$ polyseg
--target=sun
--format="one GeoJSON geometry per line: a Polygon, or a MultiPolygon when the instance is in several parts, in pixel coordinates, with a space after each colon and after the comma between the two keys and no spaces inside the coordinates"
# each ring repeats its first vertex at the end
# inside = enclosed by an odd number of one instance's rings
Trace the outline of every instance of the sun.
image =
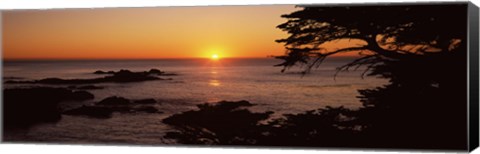
{"type": "Polygon", "coordinates": [[[220,56],[219,58],[218,54],[212,54],[211,57],[212,60],[219,60],[220,56]]]}

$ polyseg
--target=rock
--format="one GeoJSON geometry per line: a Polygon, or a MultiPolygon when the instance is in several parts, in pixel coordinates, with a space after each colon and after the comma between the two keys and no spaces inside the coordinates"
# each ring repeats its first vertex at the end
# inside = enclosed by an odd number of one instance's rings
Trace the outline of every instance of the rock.
{"type": "Polygon", "coordinates": [[[83,105],[81,107],[63,112],[63,114],[68,115],[82,116],[86,116],[94,118],[100,118],[104,119],[107,118],[111,118],[114,112],[125,113],[145,112],[148,113],[161,113],[155,107],[149,106],[143,106],[134,108],[129,106],[97,106],[99,105],[89,106],[83,105]]]}
{"type": "Polygon", "coordinates": [[[131,70],[127,70],[121,69],[120,71],[116,72],[114,72],[114,75],[119,75],[117,76],[125,75],[129,75],[134,74],[136,73],[129,71],[131,70]]]}
{"type": "Polygon", "coordinates": [[[113,74],[116,72],[112,71],[107,71],[107,72],[100,70],[98,70],[93,73],[95,74],[113,74]]]}
{"type": "MultiPolygon", "coordinates": [[[[4,83],[15,83],[19,84],[24,83],[33,84],[37,83],[42,84],[88,84],[103,83],[112,82],[117,83],[134,82],[138,82],[156,80],[160,80],[162,79],[148,74],[149,73],[141,72],[132,72],[128,70],[121,70],[118,72],[113,72],[113,74],[109,76],[101,77],[103,78],[83,79],[69,79],[51,78],[47,78],[39,80],[24,81],[12,80],[7,81],[4,83]]],[[[109,72],[105,73],[108,74],[112,74],[109,72]]],[[[98,72],[96,73],[100,73],[102,72],[98,72]]]]}
{"type": "Polygon", "coordinates": [[[198,108],[205,110],[223,110],[227,111],[235,109],[241,107],[247,107],[255,105],[250,103],[250,102],[243,100],[240,101],[233,102],[231,101],[221,101],[214,104],[207,104],[209,103],[201,104],[197,105],[198,108]]]}
{"type": "Polygon", "coordinates": [[[86,85],[88,86],[81,86],[76,89],[80,89],[91,90],[96,89],[104,89],[104,87],[91,85],[86,85]]]}
{"type": "MultiPolygon", "coordinates": [[[[48,78],[37,80],[23,81],[25,80],[9,80],[4,83],[29,84],[37,84],[35,83],[42,84],[87,84],[106,83],[111,82],[115,83],[138,82],[156,80],[163,80],[156,76],[172,76],[177,75],[172,73],[165,73],[157,69],[150,69],[149,71],[139,72],[133,72],[129,70],[123,69],[117,72],[111,71],[106,72],[99,70],[95,71],[94,74],[108,74],[108,76],[103,77],[99,78],[85,79],[68,79],[52,78],[48,78]]],[[[89,86],[85,86],[84,89],[100,89],[97,87],[89,86]]]]}
{"type": "Polygon", "coordinates": [[[68,86],[68,88],[72,89],[76,89],[89,90],[100,89],[104,89],[104,87],[97,86],[93,85],[87,85],[85,86],[68,86]]]}
{"type": "MultiPolygon", "coordinates": [[[[69,80],[65,80],[58,78],[46,78],[44,79],[39,80],[36,82],[41,83],[47,83],[58,84],[67,83],[68,81],[69,80]]],[[[73,81],[77,81],[75,80],[70,80],[73,81]]]]}
{"type": "Polygon", "coordinates": [[[89,106],[84,106],[86,105],[82,106],[82,107],[70,110],[64,112],[64,114],[69,115],[83,115],[96,118],[110,118],[113,112],[113,110],[109,108],[105,107],[89,106]]]}
{"type": "Polygon", "coordinates": [[[165,73],[157,69],[151,69],[147,72],[150,74],[159,75],[165,73]]]}
{"type": "Polygon", "coordinates": [[[111,76],[107,76],[103,78],[102,78],[100,82],[121,82],[119,83],[128,82],[136,82],[154,80],[159,80],[160,78],[152,76],[147,75],[142,73],[134,73],[127,70],[122,70],[118,72],[117,72],[111,76]]]}
{"type": "Polygon", "coordinates": [[[98,70],[93,73],[95,74],[106,74],[106,72],[99,70],[98,70]]]}
{"type": "Polygon", "coordinates": [[[155,69],[153,68],[148,71],[140,72],[133,72],[128,70],[122,69],[121,70],[117,72],[113,71],[109,71],[107,72],[99,70],[93,73],[96,74],[114,74],[121,75],[122,73],[129,74],[133,74],[131,73],[138,74],[149,75],[166,76],[173,76],[178,74],[170,73],[165,73],[165,72],[158,69],[155,69]]]}
{"type": "Polygon", "coordinates": [[[154,108],[156,107],[150,106],[141,106],[143,107],[136,108],[135,111],[142,112],[152,113],[156,113],[159,112],[158,109],[154,108]]]}
{"type": "Polygon", "coordinates": [[[168,73],[161,71],[157,69],[150,69],[147,73],[152,75],[163,76],[175,76],[178,74],[172,73],[168,73]]]}
{"type": "Polygon", "coordinates": [[[145,99],[134,102],[138,103],[130,103],[130,100],[126,99],[122,97],[113,96],[104,99],[99,102],[95,103],[95,105],[88,106],[84,105],[78,108],[66,111],[62,114],[70,115],[74,115],[85,116],[96,118],[110,118],[114,112],[125,113],[145,112],[148,113],[162,113],[152,106],[145,106],[141,104],[150,104],[156,100],[150,99],[145,99]]]}
{"type": "Polygon", "coordinates": [[[117,72],[112,76],[108,76],[104,77],[105,80],[113,82],[133,82],[144,81],[155,80],[159,80],[160,78],[152,76],[143,72],[132,72],[128,70],[119,70],[121,71],[117,72]]]}
{"type": "Polygon", "coordinates": [[[60,120],[61,116],[60,112],[58,108],[58,104],[63,101],[75,100],[78,101],[92,99],[93,95],[87,92],[83,91],[74,91],[64,88],[35,87],[27,88],[5,89],[3,95],[4,93],[4,128],[8,129],[13,128],[26,128],[38,123],[49,122],[55,122],[60,120]]]}
{"type": "Polygon", "coordinates": [[[174,139],[181,143],[192,144],[230,144],[241,143],[239,141],[249,141],[258,138],[257,131],[261,132],[263,130],[259,128],[259,123],[268,119],[273,112],[254,113],[242,107],[250,106],[254,105],[246,101],[231,102],[229,101],[222,101],[215,103],[198,105],[199,110],[192,110],[172,115],[162,120],[162,122],[171,126],[175,129],[175,131],[167,132],[164,137],[170,139],[174,139]]]}
{"type": "Polygon", "coordinates": [[[130,100],[124,98],[122,97],[112,96],[107,98],[106,98],[97,103],[97,105],[128,105],[130,104],[130,100]]]}
{"type": "Polygon", "coordinates": [[[162,73],[164,74],[160,74],[160,76],[176,76],[179,74],[171,73],[162,73]]]}
{"type": "Polygon", "coordinates": [[[231,102],[233,101],[222,101],[215,103],[208,104],[210,103],[200,104],[196,106],[200,109],[198,110],[193,110],[184,112],[179,114],[175,114],[163,120],[164,123],[172,125],[180,125],[188,123],[197,124],[207,126],[212,125],[210,126],[220,125],[215,122],[228,121],[230,116],[232,120],[233,119],[241,120],[245,120],[249,118],[267,118],[270,113],[268,112],[264,114],[254,114],[247,110],[240,108],[243,107],[254,106],[250,102],[241,100],[243,101],[231,102]]]}
{"type": "Polygon", "coordinates": [[[73,100],[84,100],[93,99],[94,97],[94,95],[88,92],[84,91],[75,91],[70,95],[72,95],[71,98],[73,100]]]}
{"type": "Polygon", "coordinates": [[[143,100],[138,100],[134,101],[134,104],[155,104],[158,102],[154,99],[141,99],[143,100]]]}

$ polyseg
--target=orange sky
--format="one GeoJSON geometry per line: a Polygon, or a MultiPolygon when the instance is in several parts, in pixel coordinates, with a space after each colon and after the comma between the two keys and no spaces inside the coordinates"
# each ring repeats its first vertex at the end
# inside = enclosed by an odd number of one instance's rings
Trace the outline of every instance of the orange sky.
{"type": "Polygon", "coordinates": [[[265,57],[269,55],[280,55],[284,53],[284,45],[274,42],[274,40],[287,37],[288,34],[275,27],[287,20],[279,16],[300,9],[290,5],[275,5],[273,6],[223,6],[201,7],[168,7],[146,8],[129,8],[46,10],[29,10],[7,11],[3,12],[3,55],[5,59],[137,59],[209,57],[213,54],[217,54],[221,57],[265,57]]]}

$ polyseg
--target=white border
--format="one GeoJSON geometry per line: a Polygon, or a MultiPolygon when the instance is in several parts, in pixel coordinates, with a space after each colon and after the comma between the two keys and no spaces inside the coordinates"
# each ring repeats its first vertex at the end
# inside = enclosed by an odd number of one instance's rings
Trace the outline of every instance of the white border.
{"type": "MultiPolygon", "coordinates": [[[[151,0],[40,0],[0,0],[0,10],[25,9],[41,9],[64,8],[94,8],[117,7],[141,7],[164,6],[195,6],[218,5],[245,5],[250,4],[254,5],[263,4],[325,4],[364,3],[393,2],[428,2],[432,0],[344,0],[294,0],[296,1],[288,0],[231,0],[227,1],[223,0],[177,0],[173,1],[151,0]]],[[[221,154],[227,153],[230,154],[242,154],[246,153],[253,154],[262,154],[269,153],[288,154],[292,153],[305,154],[321,153],[338,154],[363,153],[367,154],[378,153],[420,153],[418,152],[406,152],[366,151],[356,150],[352,151],[328,150],[301,150],[269,149],[250,149],[228,148],[217,148],[177,147],[145,147],[113,146],[93,146],[71,145],[45,145],[23,144],[0,144],[0,153],[45,153],[52,154],[61,153],[84,154],[93,152],[106,154],[113,153],[117,154],[138,153],[153,153],[157,154],[161,153],[168,154],[173,153],[177,154],[198,153],[221,154]]],[[[479,7],[480,0],[471,0],[479,7]]],[[[436,2],[453,1],[451,0],[433,0],[436,2]]],[[[480,150],[477,150],[472,153],[480,154],[480,150]]],[[[426,154],[432,152],[420,152],[426,154]]],[[[0,47],[2,42],[0,37],[0,47]]]]}
{"type": "Polygon", "coordinates": [[[467,1],[465,0],[383,0],[385,1],[379,0],[294,0],[296,1],[288,0],[227,0],[229,1],[221,0],[177,0],[173,1],[155,0],[40,0],[0,0],[0,9],[40,9],[63,8],[92,8],[115,7],[140,7],[163,6],[195,6],[218,5],[241,5],[276,4],[310,4],[314,3],[319,4],[332,4],[355,3],[367,3],[390,2],[435,2],[458,1],[467,1]]]}

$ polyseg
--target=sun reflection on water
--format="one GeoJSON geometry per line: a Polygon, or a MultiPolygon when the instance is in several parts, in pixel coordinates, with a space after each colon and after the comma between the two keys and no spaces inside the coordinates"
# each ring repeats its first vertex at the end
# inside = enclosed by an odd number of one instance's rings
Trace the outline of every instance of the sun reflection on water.
{"type": "Polygon", "coordinates": [[[210,86],[217,87],[221,85],[220,79],[219,81],[218,78],[219,74],[216,67],[211,67],[210,70],[210,77],[211,77],[208,83],[210,86]]]}
{"type": "Polygon", "coordinates": [[[214,80],[210,80],[209,83],[209,85],[212,86],[216,87],[221,85],[220,81],[218,80],[212,79],[214,80]]]}

